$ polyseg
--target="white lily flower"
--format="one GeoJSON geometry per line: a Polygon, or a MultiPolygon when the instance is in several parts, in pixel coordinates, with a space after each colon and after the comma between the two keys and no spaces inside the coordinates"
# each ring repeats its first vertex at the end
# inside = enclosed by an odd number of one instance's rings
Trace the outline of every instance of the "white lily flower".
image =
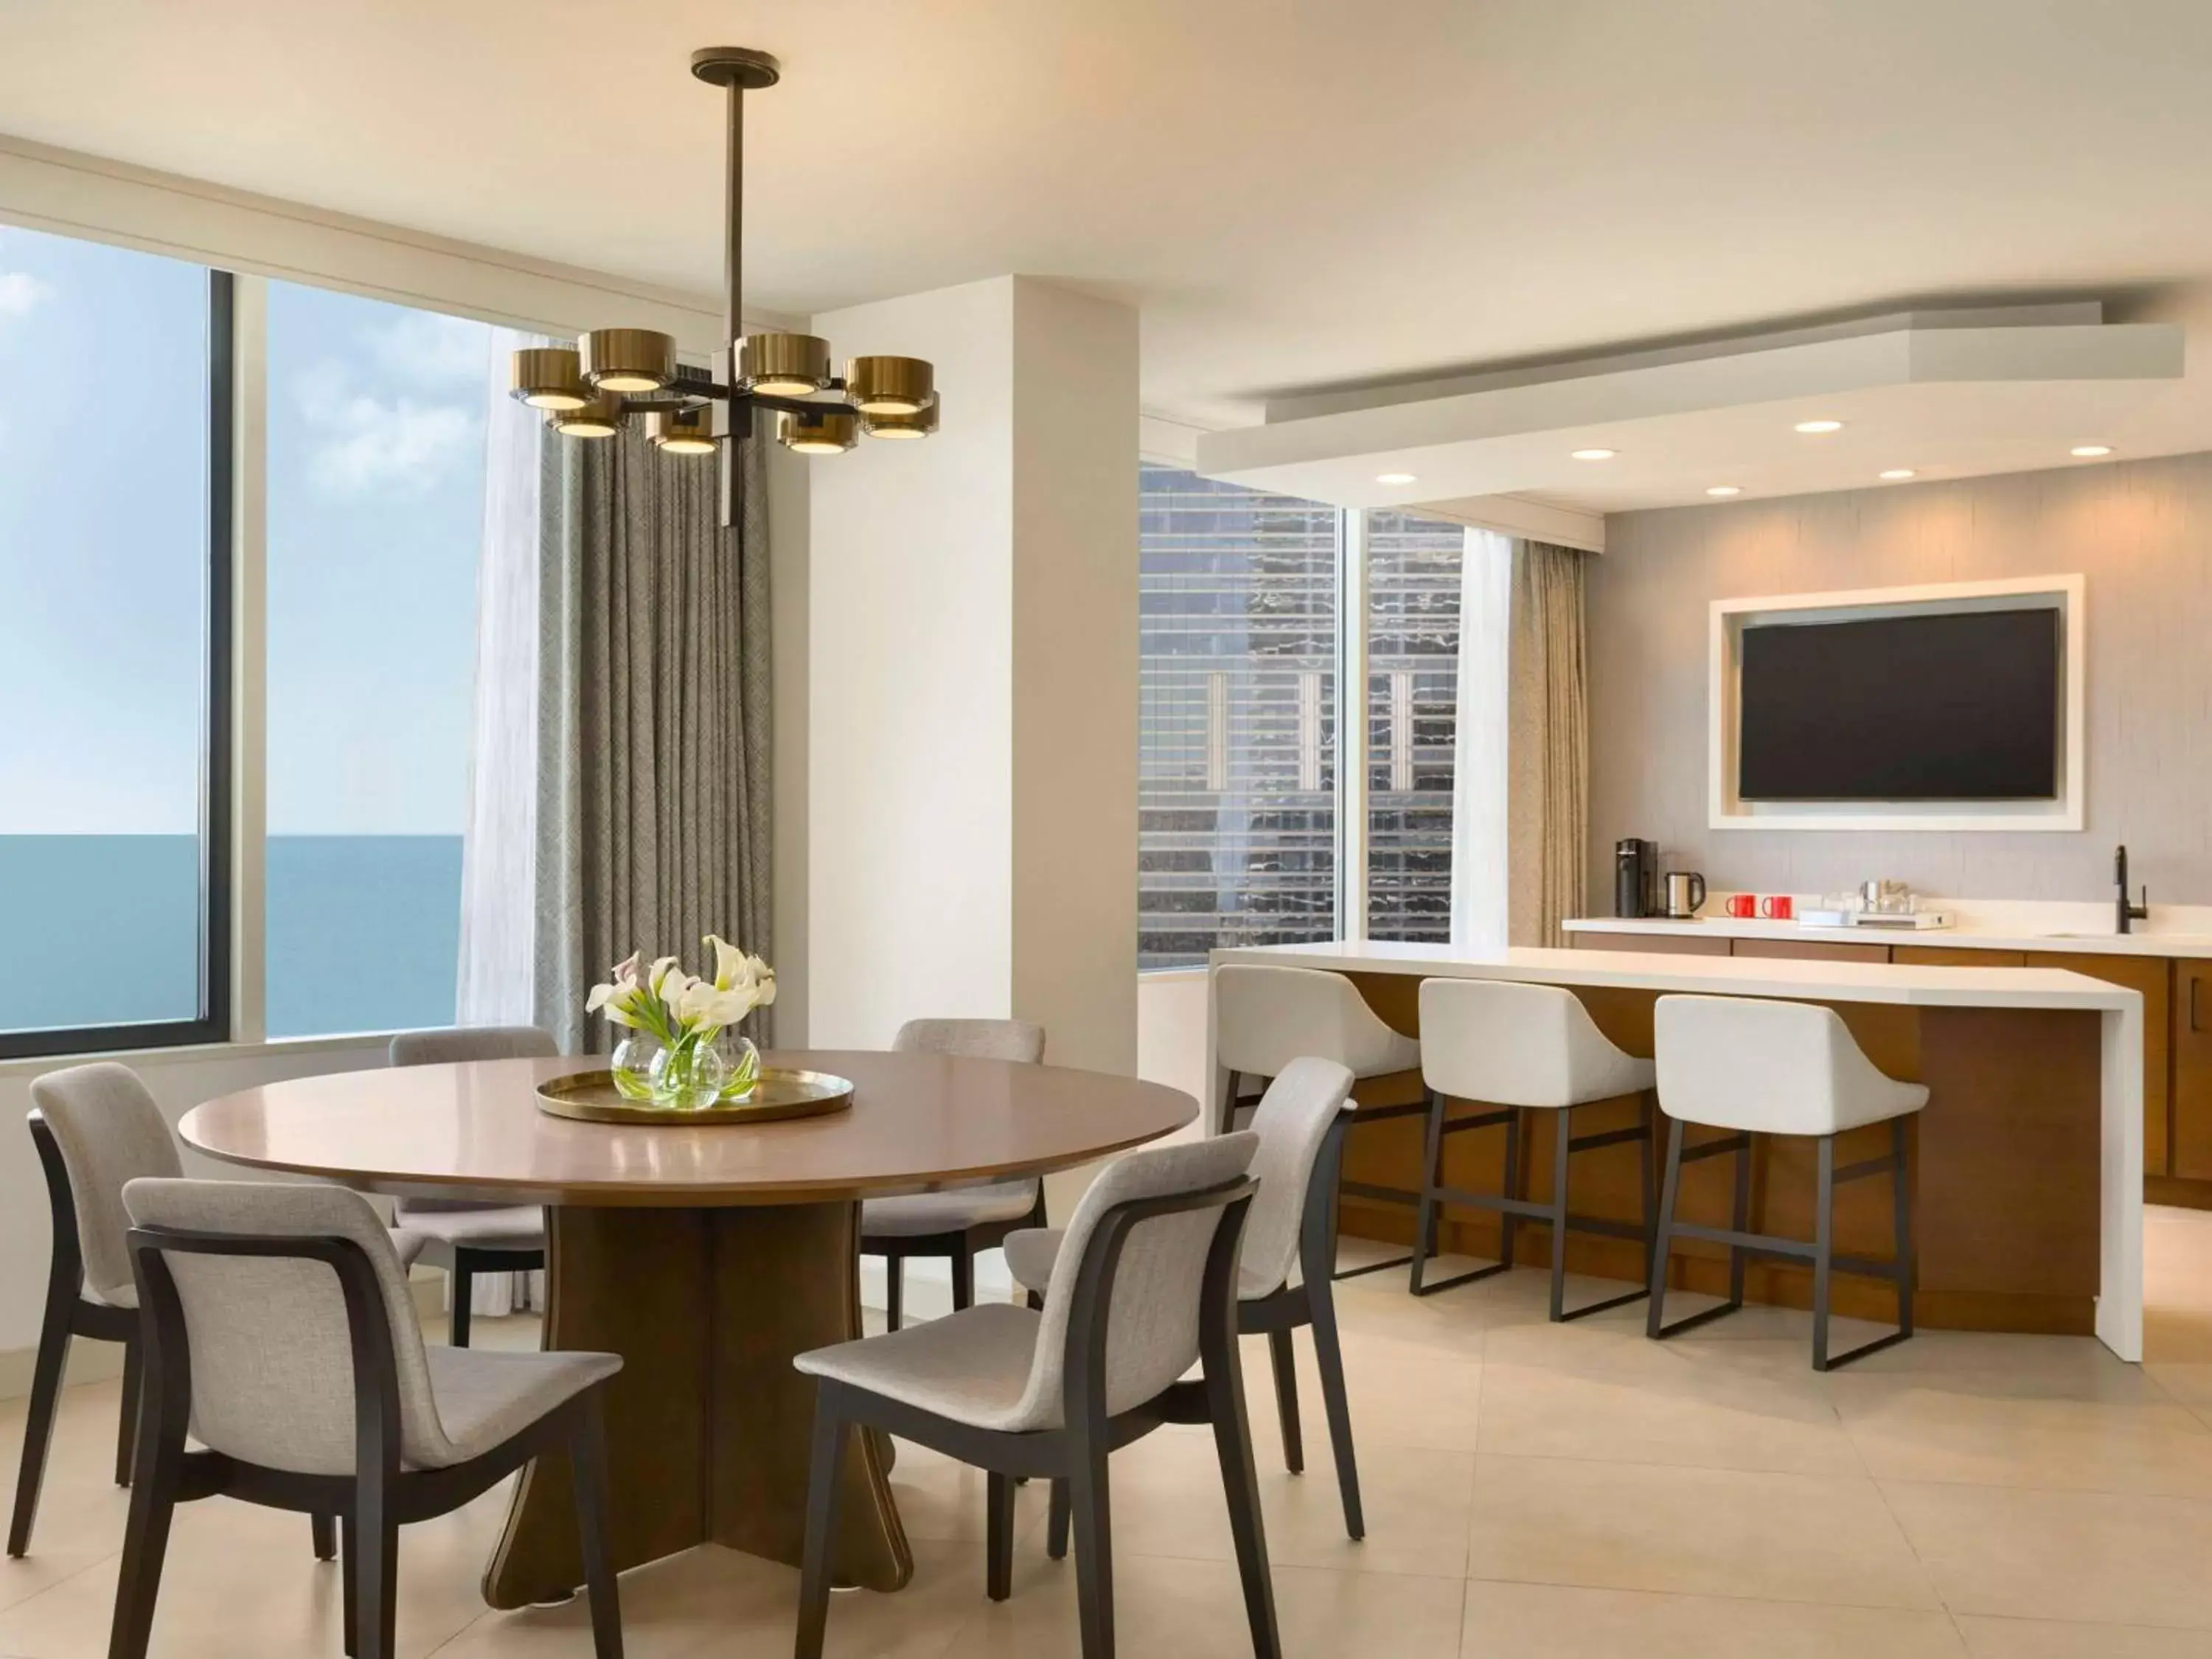
{"type": "Polygon", "coordinates": [[[714,986],[718,989],[727,991],[741,984],[747,961],[744,952],[717,936],[709,934],[702,941],[713,951],[714,958],[714,986]]]}
{"type": "Polygon", "coordinates": [[[686,992],[677,1011],[687,1025],[696,1028],[708,1026],[723,1027],[737,1024],[750,1012],[755,1002],[751,993],[745,989],[721,989],[703,981],[696,981],[686,992]]]}
{"type": "Polygon", "coordinates": [[[756,1006],[763,1006],[773,1005],[776,996],[776,981],[775,971],[763,958],[754,956],[747,958],[747,964],[753,984],[756,1006]]]}

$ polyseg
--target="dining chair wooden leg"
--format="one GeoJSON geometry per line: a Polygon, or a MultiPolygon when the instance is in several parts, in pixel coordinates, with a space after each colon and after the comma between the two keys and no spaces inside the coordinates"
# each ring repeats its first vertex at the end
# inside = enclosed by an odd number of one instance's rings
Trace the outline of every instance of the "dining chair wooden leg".
{"type": "Polygon", "coordinates": [[[355,1632],[353,1659],[394,1659],[398,1523],[390,1509],[389,1495],[380,1475],[373,1472],[357,1482],[351,1540],[355,1566],[353,1601],[349,1612],[355,1632]]]}
{"type": "Polygon", "coordinates": [[[1302,1474],[1304,1467],[1301,1422],[1297,1398],[1295,1354],[1289,1329],[1269,1331],[1267,1338],[1285,1466],[1292,1474],[1302,1474]]]}
{"type": "Polygon", "coordinates": [[[325,1514],[311,1515],[311,1540],[316,1560],[326,1562],[335,1559],[337,1552],[335,1516],[325,1514]]]}
{"type": "Polygon", "coordinates": [[[1364,1538],[1364,1514],[1340,1341],[1328,1282],[1308,1283],[1316,1362],[1347,1535],[1355,1540],[1364,1538]]]}
{"type": "Polygon", "coordinates": [[[974,1304],[974,1255],[963,1239],[952,1255],[951,1261],[953,1308],[957,1310],[967,1310],[974,1304]]]}
{"type": "Polygon", "coordinates": [[[1071,1483],[1078,1582],[1079,1650],[1083,1659],[1111,1659],[1115,1649],[1108,1449],[1102,1437],[1079,1431],[1074,1449],[1071,1483]]]}
{"type": "Polygon", "coordinates": [[[118,1431],[115,1472],[115,1485],[126,1487],[131,1484],[134,1448],[139,1413],[139,1396],[141,1387],[141,1345],[137,1340],[125,1340],[118,1431]]]}
{"type": "MultiPolygon", "coordinates": [[[[795,1649],[796,1659],[822,1659],[831,1587],[831,1570],[844,1426],[825,1388],[817,1389],[811,1439],[795,1649]]],[[[897,1257],[890,1260],[895,1271],[897,1257]]]]}
{"type": "Polygon", "coordinates": [[[581,1554],[592,1627],[594,1659],[624,1659],[617,1582],[607,1529],[607,1460],[602,1397],[595,1389],[582,1402],[570,1440],[570,1455],[581,1554]]]}
{"type": "Polygon", "coordinates": [[[1204,1371],[1206,1390],[1255,1659],[1280,1659],[1281,1650],[1249,1423],[1243,1391],[1241,1370],[1233,1336],[1227,1339],[1226,1352],[1205,1355],[1204,1371]]]}
{"type": "Polygon", "coordinates": [[[987,1594],[989,1600],[1000,1602],[1011,1598],[1016,1485],[1011,1476],[994,1472],[987,1474],[987,1594]]]}
{"type": "Polygon", "coordinates": [[[1065,1477],[1053,1479],[1049,1484],[1047,1549],[1048,1557],[1056,1560],[1065,1559],[1067,1550],[1072,1505],[1070,1484],[1065,1477]]]}
{"type": "Polygon", "coordinates": [[[343,1650],[347,1659],[356,1659],[357,1632],[356,1616],[359,1528],[350,1516],[340,1520],[340,1551],[342,1588],[343,1650]]]}
{"type": "Polygon", "coordinates": [[[465,1348],[469,1346],[472,1310],[474,1266],[466,1251],[457,1248],[453,1252],[449,1277],[449,1344],[455,1347],[465,1348]]]}
{"type": "MultiPolygon", "coordinates": [[[[1341,1152],[1342,1119],[1330,1133],[1314,1176],[1318,1186],[1310,1187],[1301,1224],[1299,1251],[1308,1319],[1315,1343],[1317,1367],[1347,1533],[1355,1540],[1364,1537],[1364,1516],[1338,1325],[1334,1304],[1332,1270],[1334,1258],[1337,1177],[1341,1152]]],[[[1510,1230],[1506,1247],[1510,1258],[1510,1230]]]]}
{"type": "Polygon", "coordinates": [[[901,1255],[892,1255],[885,1257],[886,1290],[886,1331],[896,1331],[901,1328],[902,1322],[903,1282],[904,1261],[901,1255]]]}
{"type": "Polygon", "coordinates": [[[75,1288],[50,1284],[28,1403],[7,1553],[19,1559],[27,1553],[40,1499],[70,1338],[70,1311],[76,1300],[75,1288]]]}
{"type": "Polygon", "coordinates": [[[143,1659],[147,1653],[174,1508],[184,1468],[185,1425],[181,1411],[173,1414],[176,1420],[163,1425],[142,1404],[143,1455],[134,1475],[111,1631],[109,1659],[143,1659]]]}

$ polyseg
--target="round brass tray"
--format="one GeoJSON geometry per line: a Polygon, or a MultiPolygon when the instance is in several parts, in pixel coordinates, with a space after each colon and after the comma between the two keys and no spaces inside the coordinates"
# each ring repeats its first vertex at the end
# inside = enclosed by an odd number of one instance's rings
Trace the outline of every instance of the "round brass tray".
{"type": "Polygon", "coordinates": [[[539,1109],[553,1115],[594,1122],[676,1127],[747,1124],[830,1114],[850,1109],[854,1085],[848,1079],[828,1073],[763,1067],[752,1094],[742,1100],[723,1101],[709,1107],[685,1109],[630,1099],[617,1091],[609,1071],[602,1070],[570,1074],[541,1082],[537,1090],[539,1109]]]}

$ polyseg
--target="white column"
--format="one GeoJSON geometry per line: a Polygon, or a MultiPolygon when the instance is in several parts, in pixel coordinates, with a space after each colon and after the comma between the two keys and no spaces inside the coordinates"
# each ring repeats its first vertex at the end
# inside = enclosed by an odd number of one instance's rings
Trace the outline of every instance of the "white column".
{"type": "Polygon", "coordinates": [[[817,316],[811,326],[841,355],[896,354],[933,360],[944,407],[940,434],[923,443],[872,442],[812,464],[809,489],[807,809],[809,1043],[819,1047],[885,1045],[902,1020],[920,1016],[1024,1017],[1046,1025],[1051,1060],[1124,1073],[1134,1072],[1137,734],[1136,319],[1132,310],[1028,278],[1006,277],[817,316]]]}

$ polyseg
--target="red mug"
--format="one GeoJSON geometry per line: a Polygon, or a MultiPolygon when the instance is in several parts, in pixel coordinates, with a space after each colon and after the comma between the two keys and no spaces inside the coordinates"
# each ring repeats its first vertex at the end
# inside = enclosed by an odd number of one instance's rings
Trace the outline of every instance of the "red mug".
{"type": "Polygon", "coordinates": [[[1794,902],[1790,895],[1777,895],[1760,898],[1758,908],[1759,915],[1769,919],[1789,920],[1794,917],[1794,902]]]}
{"type": "Polygon", "coordinates": [[[1751,894],[1737,894],[1730,896],[1725,902],[1726,913],[1732,917],[1741,919],[1750,919],[1758,913],[1759,901],[1751,894]]]}

